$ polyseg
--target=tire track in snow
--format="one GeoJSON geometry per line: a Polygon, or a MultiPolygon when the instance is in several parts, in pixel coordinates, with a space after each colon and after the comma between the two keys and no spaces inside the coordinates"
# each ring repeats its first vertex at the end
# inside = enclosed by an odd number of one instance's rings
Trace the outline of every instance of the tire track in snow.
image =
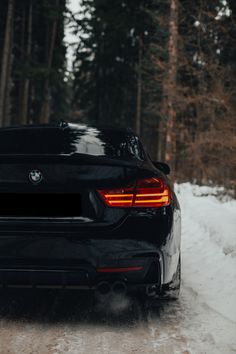
{"type": "Polygon", "coordinates": [[[120,314],[118,317],[111,313],[104,318],[100,313],[97,317],[101,316],[99,325],[90,324],[73,328],[69,327],[54,348],[53,354],[59,354],[67,352],[69,354],[99,353],[108,354],[138,353],[142,354],[165,353],[181,353],[186,352],[186,342],[184,338],[179,332],[178,325],[175,321],[176,317],[176,309],[179,305],[175,305],[175,310],[165,314],[163,317],[164,320],[160,320],[160,305],[157,306],[155,312],[144,308],[137,302],[133,302],[133,307],[132,311],[126,311],[125,315],[120,314]]]}

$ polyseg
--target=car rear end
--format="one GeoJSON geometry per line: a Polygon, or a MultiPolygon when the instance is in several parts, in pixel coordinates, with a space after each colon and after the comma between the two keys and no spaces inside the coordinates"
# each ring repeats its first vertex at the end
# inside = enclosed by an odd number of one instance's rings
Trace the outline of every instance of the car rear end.
{"type": "Polygon", "coordinates": [[[173,276],[179,254],[179,236],[173,224],[178,224],[178,204],[165,176],[151,165],[137,139],[132,133],[103,130],[79,125],[1,129],[0,136],[0,282],[2,286],[37,287],[59,287],[87,289],[97,289],[104,293],[111,290],[120,291],[141,289],[150,292],[160,292],[163,284],[170,282],[173,276]]]}

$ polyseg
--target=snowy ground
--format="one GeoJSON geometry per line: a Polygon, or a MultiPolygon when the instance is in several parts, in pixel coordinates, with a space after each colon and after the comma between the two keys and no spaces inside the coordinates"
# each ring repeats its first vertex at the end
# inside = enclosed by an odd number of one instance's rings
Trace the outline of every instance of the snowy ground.
{"type": "Polygon", "coordinates": [[[108,309],[106,302],[97,307],[91,305],[91,298],[85,294],[80,296],[75,292],[63,292],[31,290],[18,291],[12,290],[2,293],[0,300],[0,354],[22,353],[59,354],[63,353],[76,354],[122,354],[189,353],[194,354],[204,353],[227,354],[236,352],[236,201],[220,202],[213,195],[216,190],[203,187],[194,187],[189,184],[176,186],[183,213],[182,268],[183,285],[180,300],[172,303],[162,303],[152,311],[143,309],[141,305],[128,299],[113,299],[108,309]],[[117,308],[118,303],[126,308],[122,311],[117,308]]]}
{"type": "Polygon", "coordinates": [[[206,194],[215,194],[214,188],[193,186],[189,184],[183,184],[176,188],[178,192],[183,214],[183,237],[182,241],[183,257],[183,277],[184,285],[192,288],[199,296],[201,300],[224,317],[232,321],[236,321],[236,201],[232,201],[224,202],[217,200],[215,196],[206,194]]]}

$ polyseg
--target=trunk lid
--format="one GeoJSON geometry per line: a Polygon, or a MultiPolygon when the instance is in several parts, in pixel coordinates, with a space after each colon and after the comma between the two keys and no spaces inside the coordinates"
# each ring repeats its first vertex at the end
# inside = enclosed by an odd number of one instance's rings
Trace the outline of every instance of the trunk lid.
{"type": "Polygon", "coordinates": [[[112,210],[104,205],[96,190],[104,188],[114,188],[118,186],[125,186],[135,180],[140,170],[140,165],[135,162],[121,161],[104,157],[77,155],[67,156],[42,156],[36,155],[12,156],[0,156],[0,195],[1,199],[0,216],[1,223],[6,222],[13,219],[22,225],[26,225],[26,221],[30,221],[31,225],[39,223],[46,225],[54,223],[59,223],[63,221],[64,225],[73,223],[79,226],[117,227],[125,219],[129,212],[129,209],[120,209],[112,210]],[[30,178],[30,174],[36,172],[41,174],[41,179],[37,184],[30,178]]]}

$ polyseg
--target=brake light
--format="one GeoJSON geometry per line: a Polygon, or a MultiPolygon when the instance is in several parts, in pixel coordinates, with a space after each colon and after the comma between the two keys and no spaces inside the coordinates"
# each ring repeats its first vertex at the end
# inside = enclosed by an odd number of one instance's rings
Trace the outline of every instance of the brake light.
{"type": "Polygon", "coordinates": [[[98,190],[98,192],[102,199],[105,203],[107,205],[110,207],[130,207],[133,205],[134,193],[134,187],[129,187],[127,188],[123,188],[108,190],[98,190]]]}
{"type": "Polygon", "coordinates": [[[98,190],[98,192],[105,204],[110,207],[157,207],[166,206],[170,204],[170,192],[168,187],[164,184],[162,180],[158,178],[153,177],[151,178],[147,178],[137,181],[135,186],[131,187],[114,189],[110,190],[98,190]]]}
{"type": "Polygon", "coordinates": [[[138,180],[137,183],[135,197],[133,206],[138,207],[159,207],[169,205],[170,201],[170,194],[169,189],[168,187],[164,185],[163,181],[157,178],[146,178],[148,179],[138,180]]]}

